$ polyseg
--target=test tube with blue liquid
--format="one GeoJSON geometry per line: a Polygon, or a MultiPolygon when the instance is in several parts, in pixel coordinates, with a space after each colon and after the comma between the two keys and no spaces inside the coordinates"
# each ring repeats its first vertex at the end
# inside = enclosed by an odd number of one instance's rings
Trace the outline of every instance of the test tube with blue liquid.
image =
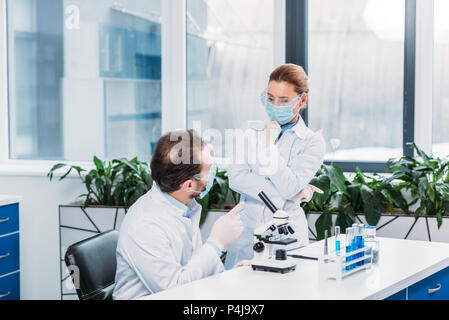
{"type": "MultiPolygon", "coordinates": [[[[356,244],[357,238],[357,229],[356,227],[352,227],[351,230],[352,230],[351,239],[352,239],[351,244],[351,250],[352,252],[356,250],[357,250],[357,242],[356,244]]],[[[353,254],[351,257],[350,261],[357,259],[357,254],[353,254]]],[[[351,267],[351,269],[354,269],[356,266],[356,264],[352,264],[351,267]]]]}
{"type": "Polygon", "coordinates": [[[340,228],[341,227],[337,226],[335,228],[335,241],[336,255],[339,256],[340,256],[341,248],[340,243],[341,245],[340,238],[340,228]]]}
{"type": "MultiPolygon", "coordinates": [[[[346,262],[352,261],[353,260],[352,256],[348,255],[348,254],[352,252],[353,233],[353,229],[350,227],[346,229],[346,262]]],[[[347,272],[348,271],[352,269],[352,265],[347,265],[346,268],[347,272]]]]}
{"type": "MultiPolygon", "coordinates": [[[[351,226],[354,231],[353,246],[353,250],[358,250],[363,248],[364,246],[363,234],[364,228],[363,224],[359,224],[355,223],[351,226]]],[[[361,252],[356,254],[353,258],[356,259],[360,258],[364,256],[364,252],[361,252]]],[[[355,267],[364,265],[364,261],[360,261],[353,265],[355,267]]]]}
{"type": "MultiPolygon", "coordinates": [[[[358,231],[359,235],[358,244],[359,249],[361,249],[365,247],[364,242],[364,229],[365,229],[363,224],[359,224],[358,227],[358,231]]],[[[363,266],[365,262],[364,260],[363,260],[358,263],[359,266],[363,266]]],[[[358,255],[361,257],[364,257],[366,253],[362,252],[358,255]]]]}
{"type": "MultiPolygon", "coordinates": [[[[358,227],[357,223],[354,223],[352,226],[353,231],[354,233],[352,243],[353,252],[354,251],[358,249],[358,227]]],[[[358,258],[358,254],[357,254],[353,256],[353,260],[357,259],[358,258]]],[[[356,264],[354,264],[353,267],[354,268],[358,265],[356,264]]]]}

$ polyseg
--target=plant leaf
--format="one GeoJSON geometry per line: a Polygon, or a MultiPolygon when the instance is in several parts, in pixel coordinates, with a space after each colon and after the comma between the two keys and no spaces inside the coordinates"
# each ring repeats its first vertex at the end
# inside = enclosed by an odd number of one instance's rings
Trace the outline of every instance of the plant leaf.
{"type": "Polygon", "coordinates": [[[362,199],[360,190],[361,186],[358,184],[352,184],[348,186],[347,185],[347,190],[350,197],[350,202],[353,209],[353,212],[360,212],[363,208],[362,203],[362,199]]]}
{"type": "Polygon", "coordinates": [[[376,226],[381,216],[382,210],[384,209],[383,200],[381,196],[378,192],[375,192],[366,186],[362,186],[361,189],[361,196],[362,194],[364,212],[367,223],[372,226],[376,226]]]}
{"type": "Polygon", "coordinates": [[[324,206],[329,202],[330,194],[331,196],[330,184],[330,180],[328,176],[323,175],[323,176],[313,178],[310,183],[310,184],[315,186],[322,190],[324,194],[314,193],[312,200],[316,206],[317,205],[322,210],[324,210],[324,206]]]}
{"type": "Polygon", "coordinates": [[[338,167],[334,165],[330,166],[324,166],[325,171],[327,174],[330,180],[331,184],[332,185],[336,187],[338,191],[342,192],[346,192],[346,184],[347,180],[343,173],[343,171],[338,167]]]}
{"type": "Polygon", "coordinates": [[[348,203],[348,204],[340,208],[339,207],[338,217],[337,215],[336,225],[340,226],[341,230],[342,230],[344,234],[346,229],[352,226],[352,225],[355,221],[355,214],[353,209],[350,203],[348,203]]]}
{"type": "Polygon", "coordinates": [[[48,173],[47,176],[50,180],[51,181],[52,181],[55,170],[56,171],[68,165],[61,163],[58,164],[54,165],[48,173]]]}
{"type": "Polygon", "coordinates": [[[332,222],[332,215],[331,210],[327,210],[323,212],[322,212],[320,216],[315,223],[315,227],[317,232],[317,239],[318,241],[324,239],[325,235],[325,230],[328,230],[328,234],[330,237],[333,223],[332,222]]]}
{"type": "Polygon", "coordinates": [[[407,201],[401,192],[390,185],[387,185],[385,189],[387,189],[386,190],[390,196],[395,207],[399,208],[403,210],[405,214],[409,214],[409,207],[407,201]]]}
{"type": "Polygon", "coordinates": [[[97,170],[100,171],[100,170],[104,170],[104,166],[102,161],[96,156],[94,156],[94,160],[93,160],[97,170]]]}

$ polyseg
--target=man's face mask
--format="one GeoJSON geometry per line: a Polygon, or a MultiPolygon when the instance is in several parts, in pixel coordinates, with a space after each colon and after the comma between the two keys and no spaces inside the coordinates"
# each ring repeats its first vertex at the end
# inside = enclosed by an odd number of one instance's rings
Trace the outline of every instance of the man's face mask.
{"type": "Polygon", "coordinates": [[[203,199],[210,191],[213,186],[216,175],[217,167],[215,163],[213,163],[210,168],[208,174],[208,176],[204,179],[201,176],[201,174],[198,174],[193,177],[193,179],[198,181],[203,180],[206,180],[207,182],[206,186],[204,191],[200,192],[202,191],[193,190],[194,192],[199,193],[199,194],[198,198],[203,199]]]}

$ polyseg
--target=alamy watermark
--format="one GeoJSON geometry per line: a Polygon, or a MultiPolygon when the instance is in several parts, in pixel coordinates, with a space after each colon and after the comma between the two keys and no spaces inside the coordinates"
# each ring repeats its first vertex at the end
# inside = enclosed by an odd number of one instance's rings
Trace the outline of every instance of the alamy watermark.
{"type": "MultiPolygon", "coordinates": [[[[274,140],[272,139],[273,143],[267,143],[267,135],[278,135],[280,131],[263,129],[263,122],[261,127],[257,128],[249,126],[247,129],[225,129],[223,136],[223,131],[213,128],[203,130],[201,121],[195,121],[192,128],[202,139],[205,143],[211,143],[215,146],[214,151],[215,161],[219,167],[239,166],[244,165],[257,172],[264,175],[271,175],[276,173],[279,167],[279,159],[280,155],[278,150],[274,145],[274,140]]],[[[171,162],[175,164],[199,164],[202,162],[201,158],[191,156],[191,150],[201,150],[201,139],[192,139],[188,131],[175,131],[170,133],[170,141],[180,141],[172,150],[170,156],[171,162]]]]}

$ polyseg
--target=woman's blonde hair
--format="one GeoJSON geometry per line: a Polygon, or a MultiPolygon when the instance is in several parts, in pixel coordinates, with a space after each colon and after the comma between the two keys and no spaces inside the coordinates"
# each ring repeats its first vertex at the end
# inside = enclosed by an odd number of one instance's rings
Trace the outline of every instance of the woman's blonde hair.
{"type": "Polygon", "coordinates": [[[294,86],[295,90],[298,94],[308,93],[309,91],[308,81],[308,77],[306,73],[302,67],[294,64],[286,64],[281,66],[274,70],[270,76],[270,81],[282,82],[286,82],[291,84],[294,86]]]}

